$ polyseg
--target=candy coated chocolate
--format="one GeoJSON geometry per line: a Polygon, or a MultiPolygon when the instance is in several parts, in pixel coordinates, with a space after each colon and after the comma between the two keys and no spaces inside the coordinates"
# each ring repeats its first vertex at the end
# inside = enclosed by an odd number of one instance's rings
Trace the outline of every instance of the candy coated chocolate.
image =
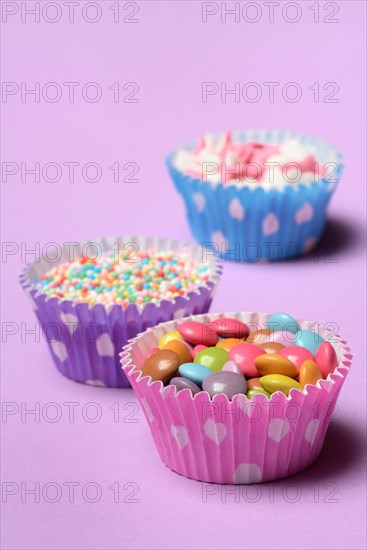
{"type": "Polygon", "coordinates": [[[279,374],[270,374],[261,377],[260,382],[265,390],[272,394],[277,391],[281,391],[283,393],[288,396],[291,389],[295,388],[302,391],[302,386],[295,380],[287,376],[279,374]]]}
{"type": "Polygon", "coordinates": [[[142,371],[144,376],[150,376],[154,381],[161,380],[165,384],[167,383],[176,375],[180,362],[178,355],[173,350],[160,350],[152,355],[143,362],[142,371]]]}
{"type": "Polygon", "coordinates": [[[207,346],[201,344],[197,344],[193,349],[192,357],[194,358],[200,351],[207,348],[207,346]]]}
{"type": "Polygon", "coordinates": [[[259,356],[255,358],[254,362],[257,369],[261,375],[278,374],[288,376],[291,378],[297,378],[298,374],[298,370],[296,366],[288,359],[280,355],[274,354],[265,354],[259,356]]]}
{"type": "Polygon", "coordinates": [[[259,373],[254,364],[254,361],[257,356],[264,354],[264,350],[253,344],[246,342],[233,347],[229,352],[228,359],[234,361],[242,370],[246,377],[255,377],[259,375],[259,373]]]}
{"type": "Polygon", "coordinates": [[[284,345],[278,342],[265,342],[257,345],[263,349],[265,353],[277,353],[282,349],[284,349],[284,345]]]}
{"type": "Polygon", "coordinates": [[[275,313],[269,316],[266,322],[266,327],[273,331],[286,331],[290,332],[294,334],[300,330],[300,327],[297,321],[291,316],[285,313],[278,312],[280,313],[275,313]]]}
{"type": "Polygon", "coordinates": [[[230,351],[234,346],[244,342],[244,340],[243,339],[235,338],[227,338],[220,341],[216,344],[216,347],[219,347],[226,350],[226,351],[230,351]]]}
{"type": "Polygon", "coordinates": [[[320,344],[320,345],[316,353],[315,360],[316,363],[325,378],[337,368],[338,364],[338,359],[334,347],[328,342],[324,342],[320,344]]]}
{"type": "Polygon", "coordinates": [[[176,387],[177,392],[188,388],[193,396],[203,390],[208,392],[211,397],[220,393],[227,395],[230,400],[237,394],[246,394],[249,400],[259,393],[270,399],[272,393],[280,391],[288,396],[291,389],[302,390],[308,384],[314,385],[336,369],[339,362],[334,348],[316,333],[307,329],[302,329],[294,318],[284,313],[276,313],[268,317],[265,328],[256,330],[250,333],[247,325],[235,319],[222,317],[212,322],[202,323],[194,321],[186,321],[180,324],[177,329],[163,335],[156,347],[150,349],[143,360],[142,374],[176,387]]]}
{"type": "Polygon", "coordinates": [[[244,376],[244,374],[238,365],[233,361],[227,361],[224,365],[222,371],[234,372],[235,373],[239,374],[240,376],[244,376]]]}
{"type": "Polygon", "coordinates": [[[247,391],[246,395],[250,400],[254,395],[258,394],[262,394],[269,398],[271,397],[271,394],[265,390],[263,389],[253,389],[247,391]]]}
{"type": "Polygon", "coordinates": [[[232,372],[221,371],[213,374],[204,380],[203,385],[203,390],[208,392],[211,398],[212,397],[217,394],[222,393],[226,395],[230,399],[234,396],[238,394],[242,394],[246,392],[247,386],[246,381],[244,377],[232,372]]]}
{"type": "Polygon", "coordinates": [[[249,335],[250,331],[247,325],[239,320],[222,317],[212,322],[218,335],[227,338],[245,338],[249,335]]]}
{"type": "Polygon", "coordinates": [[[304,362],[304,361],[308,360],[313,360],[314,358],[310,351],[300,346],[293,345],[288,347],[285,347],[277,353],[282,356],[285,357],[294,363],[299,370],[304,362]]]}
{"type": "Polygon", "coordinates": [[[246,337],[246,342],[249,343],[253,343],[257,345],[269,341],[269,336],[272,332],[268,329],[258,329],[258,330],[251,332],[247,338],[246,337]]]}
{"type": "Polygon", "coordinates": [[[196,384],[192,381],[186,378],[179,376],[180,377],[175,377],[171,379],[170,384],[175,386],[178,392],[179,391],[184,389],[188,389],[192,392],[192,396],[201,391],[201,388],[196,384]]]}
{"type": "Polygon", "coordinates": [[[315,385],[319,379],[323,379],[322,373],[315,362],[312,360],[306,360],[302,365],[299,374],[299,382],[303,388],[307,384],[311,384],[315,385]]]}
{"type": "Polygon", "coordinates": [[[311,354],[315,357],[317,351],[319,347],[324,341],[322,337],[318,333],[306,329],[302,329],[296,333],[295,336],[294,344],[305,348],[309,350],[311,354]]]}
{"type": "Polygon", "coordinates": [[[201,386],[203,382],[206,378],[212,374],[212,371],[206,367],[202,365],[194,363],[187,363],[179,366],[179,373],[182,377],[187,378],[196,384],[201,386]]]}
{"type": "Polygon", "coordinates": [[[220,371],[228,360],[228,353],[226,350],[216,347],[208,347],[197,354],[194,359],[194,362],[205,366],[215,372],[220,371]]]}
{"type": "Polygon", "coordinates": [[[150,357],[150,356],[159,351],[161,350],[158,347],[154,347],[150,349],[144,358],[144,361],[150,357]]]}
{"type": "Polygon", "coordinates": [[[181,339],[181,337],[180,333],[176,330],[177,331],[171,331],[164,334],[161,338],[158,344],[159,349],[163,349],[164,348],[166,343],[167,343],[171,340],[174,340],[181,339]]]}
{"type": "Polygon", "coordinates": [[[190,352],[191,357],[193,353],[193,348],[194,348],[193,346],[183,339],[181,337],[180,342],[183,342],[187,348],[190,352]]]}
{"type": "Polygon", "coordinates": [[[255,378],[251,378],[247,380],[248,391],[249,390],[263,390],[263,388],[260,382],[260,378],[256,377],[255,378]]]}
{"type": "Polygon", "coordinates": [[[290,346],[294,344],[294,334],[290,332],[284,331],[276,331],[272,333],[270,337],[270,341],[273,342],[280,343],[285,346],[290,346]]]}
{"type": "Polygon", "coordinates": [[[187,321],[178,325],[178,330],[182,337],[188,342],[193,345],[202,344],[208,346],[208,347],[215,346],[218,340],[218,336],[214,328],[211,324],[205,324],[194,321],[187,321]]]}
{"type": "Polygon", "coordinates": [[[163,349],[169,349],[175,352],[178,356],[180,360],[180,364],[186,363],[192,361],[192,355],[186,343],[180,340],[170,340],[165,344],[163,349]]]}

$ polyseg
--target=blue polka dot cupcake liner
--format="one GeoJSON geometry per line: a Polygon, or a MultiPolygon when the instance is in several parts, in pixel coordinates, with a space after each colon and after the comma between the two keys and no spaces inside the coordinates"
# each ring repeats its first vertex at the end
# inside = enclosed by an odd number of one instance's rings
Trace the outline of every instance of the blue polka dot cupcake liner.
{"type": "MultiPolygon", "coordinates": [[[[302,144],[314,147],[317,160],[321,164],[331,163],[328,177],[306,184],[288,185],[282,189],[270,189],[243,187],[205,182],[184,173],[174,166],[174,157],[178,150],[170,154],[167,159],[168,170],[177,190],[183,198],[190,227],[195,239],[205,247],[226,260],[239,262],[275,261],[292,259],[310,252],[317,244],[323,232],[327,217],[327,208],[333,193],[338,185],[343,168],[341,156],[333,146],[311,137],[284,131],[249,130],[232,134],[236,141],[256,141],[275,144],[291,139],[296,139],[302,144]]],[[[182,147],[192,151],[198,143],[194,142],[182,147]]]]}
{"type": "Polygon", "coordinates": [[[55,261],[42,257],[27,266],[20,275],[20,283],[31,303],[41,328],[42,339],[48,345],[54,364],[61,374],[75,381],[94,386],[130,388],[130,384],[120,365],[119,353],[128,340],[149,328],[164,322],[188,315],[208,312],[222,272],[222,268],[217,258],[205,258],[202,248],[196,244],[162,238],[135,236],[125,237],[114,237],[82,242],[75,248],[74,257],[82,256],[87,246],[96,246],[103,252],[110,250],[118,244],[121,250],[128,243],[134,243],[139,251],[151,249],[161,252],[187,250],[189,255],[199,264],[205,261],[209,271],[209,280],[194,291],[189,292],[172,300],[163,300],[157,303],[147,303],[139,305],[132,303],[125,308],[118,304],[107,306],[100,304],[76,303],[69,299],[51,297],[40,291],[36,285],[42,275],[57,265],[70,260],[70,248],[63,247],[61,256],[55,261]]]}

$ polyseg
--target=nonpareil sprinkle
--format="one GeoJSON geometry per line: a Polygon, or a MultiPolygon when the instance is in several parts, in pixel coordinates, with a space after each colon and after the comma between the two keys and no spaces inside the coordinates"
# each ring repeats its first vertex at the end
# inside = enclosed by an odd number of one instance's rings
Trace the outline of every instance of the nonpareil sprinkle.
{"type": "Polygon", "coordinates": [[[137,304],[154,303],[164,300],[172,301],[177,297],[196,290],[210,280],[209,264],[203,264],[190,257],[187,249],[183,248],[179,251],[158,252],[152,249],[135,253],[133,257],[125,251],[116,257],[116,252],[112,251],[105,252],[99,259],[94,260],[81,257],[71,262],[63,263],[54,267],[44,274],[36,284],[38,290],[52,297],[57,297],[70,300],[77,303],[86,302],[92,305],[99,303],[106,305],[120,304],[125,308],[131,303],[137,304]]]}

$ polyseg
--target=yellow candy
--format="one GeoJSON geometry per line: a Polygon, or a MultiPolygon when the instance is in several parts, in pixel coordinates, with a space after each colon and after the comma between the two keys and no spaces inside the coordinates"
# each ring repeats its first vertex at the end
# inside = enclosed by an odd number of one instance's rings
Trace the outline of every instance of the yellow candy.
{"type": "Polygon", "coordinates": [[[270,374],[260,377],[259,381],[263,388],[271,394],[277,391],[281,391],[287,396],[292,388],[295,388],[301,391],[303,390],[302,386],[296,381],[290,377],[279,374],[270,374]]]}
{"type": "Polygon", "coordinates": [[[158,347],[161,349],[165,348],[164,347],[169,341],[174,340],[182,340],[182,338],[181,334],[177,331],[170,331],[163,335],[158,344],[158,347]]]}

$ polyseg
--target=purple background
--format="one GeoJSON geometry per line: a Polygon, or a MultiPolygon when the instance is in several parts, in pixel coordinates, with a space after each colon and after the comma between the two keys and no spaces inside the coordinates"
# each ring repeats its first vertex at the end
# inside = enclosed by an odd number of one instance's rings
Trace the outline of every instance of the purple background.
{"type": "Polygon", "coordinates": [[[320,3],[321,22],[315,24],[309,2],[298,2],[303,12],[299,23],[286,23],[277,10],[274,23],[269,23],[265,6],[260,22],[221,23],[218,14],[201,23],[201,2],[140,2],[139,24],[113,23],[110,1],[100,3],[103,18],[95,24],[84,22],[77,8],[74,23],[67,23],[65,8],[60,23],[21,23],[19,13],[3,24],[3,80],[19,82],[99,82],[103,88],[102,101],[92,104],[78,98],[72,105],[63,98],[57,103],[21,101],[18,93],[2,105],[4,134],[3,162],[99,162],[104,172],[99,183],[82,182],[79,171],[75,182],[34,183],[30,177],[24,184],[17,175],[2,183],[3,241],[34,247],[34,243],[64,242],[115,234],[151,234],[191,239],[182,204],[166,173],[164,158],[172,148],[208,130],[260,127],[293,129],[331,141],[344,153],[346,170],[330,207],[330,220],[317,262],[314,256],[293,263],[269,265],[225,265],[224,276],[211,310],[286,311],[301,318],[337,323],[356,357],[339,401],[339,407],[319,461],[303,474],[275,483],[273,500],[266,485],[257,502],[249,503],[256,493],[222,496],[219,492],[202,502],[203,485],[172,473],[160,463],[141,410],[133,417],[138,423],[127,422],[132,409],[122,406],[136,401],[131,390],[112,390],[81,386],[61,377],[53,366],[45,342],[23,332],[33,327],[36,319],[16,280],[24,260],[18,252],[3,262],[2,318],[4,323],[18,323],[19,332],[2,345],[2,400],[29,407],[56,402],[63,412],[59,422],[27,417],[23,423],[19,413],[2,420],[2,480],[19,484],[79,482],[74,503],[69,503],[66,486],[58,503],[36,502],[30,495],[23,504],[19,492],[2,505],[2,547],[7,549],[228,548],[365,548],[365,471],[363,442],[365,437],[365,348],[364,287],[365,269],[363,235],[365,214],[365,88],[363,79],[365,2],[339,2],[338,23],[324,24],[324,2],[320,3]],[[298,82],[304,94],[298,103],[289,103],[277,92],[274,104],[263,98],[257,103],[222,101],[216,96],[201,102],[201,81],[233,82],[298,82]],[[117,81],[139,83],[139,104],[114,103],[108,87],[117,81]],[[139,183],[113,183],[109,168],[115,161],[139,163],[139,183]],[[320,90],[327,81],[338,83],[337,103],[314,102],[309,86],[320,81],[320,90]],[[102,499],[94,504],[82,500],[81,487],[90,481],[101,485],[102,499]],[[103,414],[95,424],[82,419],[81,409],[89,402],[96,402],[103,414]],[[130,492],[127,481],[139,485],[138,503],[121,502],[130,492]],[[68,421],[65,402],[77,402],[74,424],[68,421]],[[114,504],[111,484],[120,482],[120,502],[114,504]],[[119,402],[120,421],[114,423],[112,405],[119,402]],[[296,483],[300,498],[292,504],[281,493],[294,497],[296,483]]]}

